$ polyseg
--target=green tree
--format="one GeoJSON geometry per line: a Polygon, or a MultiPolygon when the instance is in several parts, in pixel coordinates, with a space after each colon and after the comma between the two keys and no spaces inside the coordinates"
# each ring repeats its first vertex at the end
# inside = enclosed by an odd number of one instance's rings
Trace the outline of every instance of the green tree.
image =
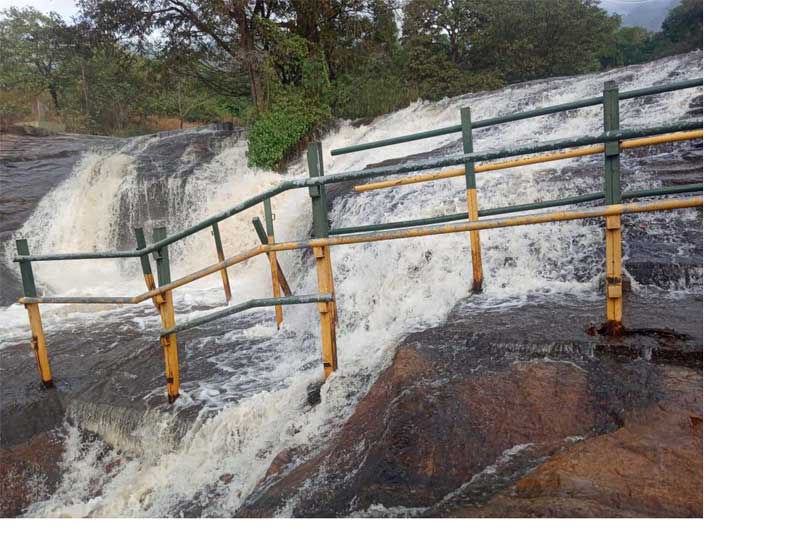
{"type": "Polygon", "coordinates": [[[81,0],[84,16],[96,22],[98,28],[113,34],[138,37],[141,41],[154,31],[161,32],[169,47],[189,46],[210,51],[222,57],[222,61],[237,68],[247,79],[251,100],[260,109],[265,106],[261,85],[262,77],[261,69],[267,45],[264,22],[282,15],[286,2],[258,0],[231,0],[227,1],[207,0],[81,0]]]}
{"type": "Polygon", "coordinates": [[[56,110],[60,110],[62,89],[65,83],[64,69],[73,37],[71,30],[56,13],[44,14],[32,8],[17,9],[12,7],[0,12],[0,50],[4,51],[0,59],[0,84],[4,89],[13,88],[34,94],[45,92],[49,94],[56,110]]]}
{"type": "Polygon", "coordinates": [[[405,49],[405,78],[420,97],[433,100],[479,90],[495,88],[504,83],[500,74],[489,65],[470,70],[470,51],[483,23],[485,3],[472,0],[413,0],[405,6],[402,42],[405,49]]]}
{"type": "Polygon", "coordinates": [[[483,26],[472,41],[472,46],[469,52],[469,62],[474,69],[496,68],[509,83],[545,77],[576,74],[596,70],[599,66],[599,54],[610,41],[620,25],[620,17],[611,16],[598,6],[597,0],[493,0],[478,3],[483,26]]]}
{"type": "Polygon", "coordinates": [[[0,17],[0,113],[5,121],[23,114],[30,97],[47,93],[69,130],[121,135],[142,132],[158,117],[178,117],[180,122],[233,117],[251,126],[249,156],[251,163],[268,168],[280,164],[332,115],[349,118],[372,117],[394,110],[420,98],[435,99],[499,87],[505,83],[578,73],[637,62],[702,46],[702,1],[685,0],[669,14],[661,32],[652,35],[640,28],[620,28],[620,19],[603,11],[596,0],[80,0],[80,19],[68,25],[56,15],[16,9],[5,10],[0,17]],[[398,37],[398,11],[402,16],[402,34],[398,37]]]}
{"type": "Polygon", "coordinates": [[[640,63],[650,60],[653,55],[653,33],[642,27],[622,27],[615,32],[612,40],[604,48],[601,54],[601,65],[606,68],[640,63]]]}
{"type": "Polygon", "coordinates": [[[368,4],[368,12],[362,13],[357,28],[358,38],[355,43],[345,47],[346,57],[337,72],[337,76],[333,82],[332,108],[335,115],[345,118],[353,118],[372,117],[389,112],[406,105],[418,97],[404,77],[406,56],[399,42],[395,13],[396,9],[393,2],[385,0],[375,0],[368,4]]]}
{"type": "Polygon", "coordinates": [[[703,0],[682,0],[680,4],[671,10],[662,24],[662,30],[655,38],[655,56],[657,57],[680,53],[703,48],[703,0]]]}
{"type": "Polygon", "coordinates": [[[405,6],[404,34],[407,42],[412,45],[429,49],[444,50],[453,64],[460,65],[466,52],[469,48],[478,28],[482,23],[481,18],[483,11],[486,7],[486,3],[469,0],[413,0],[405,6]]]}

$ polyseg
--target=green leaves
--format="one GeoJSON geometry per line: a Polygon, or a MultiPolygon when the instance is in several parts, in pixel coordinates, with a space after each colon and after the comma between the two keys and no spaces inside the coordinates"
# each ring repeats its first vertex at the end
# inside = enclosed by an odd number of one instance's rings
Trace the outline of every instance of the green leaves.
{"type": "Polygon", "coordinates": [[[64,69],[72,34],[61,18],[56,14],[45,15],[32,8],[19,9],[12,7],[0,12],[0,50],[4,51],[0,57],[0,85],[3,89],[16,88],[23,92],[39,93],[49,90],[57,104],[58,91],[64,76],[64,69]]]}
{"type": "Polygon", "coordinates": [[[321,102],[303,97],[297,89],[284,89],[283,93],[276,98],[265,112],[259,114],[249,129],[248,140],[248,157],[250,165],[268,169],[277,169],[295,148],[321,123],[331,118],[330,108],[321,102]]]}
{"type": "Polygon", "coordinates": [[[186,121],[234,120],[251,126],[250,163],[264,167],[277,167],[313,129],[332,115],[348,118],[370,118],[399,109],[418,99],[436,100],[461,94],[497,88],[507,83],[578,73],[639,62],[702,47],[702,0],[684,0],[670,12],[660,33],[620,27],[620,18],[606,13],[595,0],[300,0],[215,2],[204,0],[81,0],[81,19],[68,25],[55,14],[45,15],[31,8],[0,11],[0,117],[5,122],[29,115],[29,101],[35,97],[72,130],[117,135],[140,133],[186,121]]]}

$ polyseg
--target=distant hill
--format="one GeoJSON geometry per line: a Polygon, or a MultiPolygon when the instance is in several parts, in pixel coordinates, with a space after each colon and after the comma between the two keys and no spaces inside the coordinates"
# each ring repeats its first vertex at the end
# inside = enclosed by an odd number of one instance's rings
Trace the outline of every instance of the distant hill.
{"type": "Polygon", "coordinates": [[[602,8],[611,13],[619,14],[622,18],[623,26],[640,26],[653,31],[659,31],[664,20],[669,11],[678,4],[681,0],[601,0],[600,4],[602,8]]]}

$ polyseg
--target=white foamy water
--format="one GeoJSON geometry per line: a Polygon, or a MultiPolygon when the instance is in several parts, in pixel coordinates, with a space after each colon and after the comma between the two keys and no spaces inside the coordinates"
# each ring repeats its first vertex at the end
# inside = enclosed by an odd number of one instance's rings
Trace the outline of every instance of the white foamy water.
{"type": "MultiPolygon", "coordinates": [[[[106,440],[85,444],[74,426],[68,426],[64,479],[52,497],[32,506],[31,516],[160,516],[177,514],[194,506],[204,515],[232,515],[259,482],[277,452],[290,448],[317,449],[348,416],[379,372],[389,363],[398,343],[407,333],[443,322],[456,303],[468,295],[471,277],[468,233],[332,248],[339,318],[338,338],[339,370],[322,388],[322,403],[313,409],[306,407],[306,387],[321,377],[318,315],[314,306],[285,306],[285,325],[276,332],[271,310],[265,309],[229,318],[222,333],[191,341],[182,357],[201,356],[202,348],[221,350],[208,361],[218,370],[202,381],[185,380],[175,410],[190,408],[200,411],[181,439],[162,438],[175,424],[173,409],[153,410],[132,437],[120,424],[92,422],[75,407],[74,422],[99,433],[106,440]],[[223,352],[225,342],[234,343],[236,348],[223,352]]],[[[336,157],[328,153],[335,148],[458,123],[460,107],[471,107],[474,120],[600,95],[605,80],[617,79],[624,90],[702,76],[702,57],[697,53],[595,75],[560,78],[432,103],[420,102],[358,128],[347,122],[322,139],[326,174],[354,170],[381,161],[448,146],[443,152],[460,153],[458,134],[336,157]]],[[[150,184],[141,182],[135,166],[146,153],[152,138],[136,138],[112,152],[86,153],[70,177],[46,196],[21,230],[34,253],[113,250],[120,228],[132,228],[118,210],[123,194],[128,201],[146,201],[150,184]]],[[[541,290],[595,296],[603,262],[603,227],[595,223],[569,222],[481,232],[485,278],[483,298],[487,304],[541,290]]],[[[233,140],[203,166],[166,178],[169,232],[183,228],[288,179],[306,176],[305,157],[284,175],[248,168],[244,140],[233,140]]],[[[397,221],[466,211],[464,179],[459,178],[366,193],[336,201],[331,218],[335,227],[397,221]]],[[[49,295],[136,295],[144,289],[138,262],[102,261],[35,264],[37,283],[49,295]]],[[[550,170],[562,172],[565,162],[477,175],[482,209],[548,199],[601,189],[601,175],[558,183],[543,182],[550,170]]],[[[475,130],[475,151],[601,132],[601,107],[475,130]]],[[[77,330],[82,326],[134,320],[141,330],[141,341],[157,341],[159,319],[151,306],[128,308],[43,306],[45,329],[52,334],[77,330]]],[[[621,102],[621,123],[626,129],[682,120],[699,88],[665,94],[651,101],[633,100],[621,102]]],[[[306,239],[311,221],[308,191],[293,190],[273,198],[277,240],[306,239]]],[[[199,315],[224,302],[219,276],[208,277],[176,291],[177,322],[199,315]]],[[[267,257],[258,257],[229,271],[235,302],[271,295],[267,257]]],[[[173,278],[216,262],[211,234],[208,230],[172,247],[173,278]]],[[[226,257],[258,244],[250,219],[263,213],[259,206],[221,223],[226,257]]],[[[316,270],[303,251],[278,255],[295,294],[316,292],[316,270]]],[[[28,340],[27,320],[21,306],[0,310],[0,342],[11,345],[28,340]]],[[[648,228],[663,228],[663,219],[648,215],[648,228]]],[[[677,219],[695,220],[695,214],[686,210],[677,219]]],[[[187,168],[192,159],[188,150],[181,158],[187,168]]],[[[631,188],[657,186],[650,179],[631,188]]],[[[164,394],[162,386],[150,392],[164,394]]]]}

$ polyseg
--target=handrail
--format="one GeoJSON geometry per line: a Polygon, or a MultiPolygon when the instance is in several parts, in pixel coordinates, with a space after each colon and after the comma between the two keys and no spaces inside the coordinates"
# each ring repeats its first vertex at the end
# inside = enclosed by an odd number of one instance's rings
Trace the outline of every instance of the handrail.
{"type": "MultiPolygon", "coordinates": [[[[453,128],[462,132],[463,154],[408,162],[396,165],[324,175],[321,144],[310,142],[307,154],[310,177],[291,179],[170,236],[164,227],[154,227],[151,244],[147,244],[143,228],[135,228],[136,250],[30,255],[26,239],[16,240],[24,297],[19,300],[28,312],[32,337],[31,343],[44,386],[53,386],[39,305],[45,303],[135,304],[151,299],[161,318],[160,342],[164,353],[168,401],[177,399],[180,387],[177,333],[243,311],[259,307],[275,307],[277,329],[283,320],[282,305],[316,303],[320,319],[321,358],[326,379],[337,369],[336,323],[337,313],[330,250],[332,246],[468,232],[471,246],[472,292],[481,292],[483,277],[480,230],[599,217],[605,217],[607,323],[603,327],[606,334],[622,333],[622,264],[621,215],[626,214],[688,208],[703,206],[703,197],[669,198],[647,202],[625,203],[621,200],[703,191],[702,183],[621,192],[620,182],[620,152],[624,149],[703,137],[702,119],[681,121],[659,126],[620,130],[618,101],[701,85],[702,78],[620,93],[614,81],[605,83],[603,96],[471,123],[470,109],[461,108],[461,124],[453,128]],[[328,184],[442,168],[457,165],[465,167],[431,174],[362,185],[358,191],[465,175],[467,212],[431,218],[330,229],[326,188],[328,184]],[[557,199],[479,210],[475,173],[600,153],[604,155],[604,190],[557,199]],[[78,297],[38,296],[31,262],[139,257],[147,291],[135,297],[78,297]],[[254,299],[176,324],[173,290],[215,273],[221,273],[227,304],[232,300],[227,269],[261,254],[268,254],[274,297],[254,299]],[[560,139],[474,153],[472,129],[602,103],[605,129],[601,134],[560,139]],[[270,198],[295,188],[308,188],[312,203],[313,239],[276,243],[270,198]],[[218,262],[172,281],[167,246],[211,226],[218,262]],[[264,203],[265,227],[257,217],[252,221],[260,245],[226,259],[218,223],[259,203],[264,203]],[[276,256],[278,251],[311,249],[316,262],[318,293],[293,296],[276,256]],[[490,219],[485,217],[591,202],[602,199],[606,205],[490,219]],[[569,149],[576,150],[487,164],[498,159],[569,149]],[[148,254],[153,255],[157,273],[156,284],[148,254]]],[[[432,136],[432,131],[367,144],[369,148],[432,136]]]]}
{"type": "Polygon", "coordinates": [[[315,177],[299,178],[283,182],[279,186],[256,195],[235,206],[213,216],[195,225],[138,250],[115,252],[72,253],[35,255],[19,255],[14,258],[14,262],[52,261],[94,259],[127,258],[144,256],[232,216],[287,190],[370,178],[477,162],[557,150],[561,149],[664,134],[668,133],[701,129],[703,125],[702,120],[673,122],[669,124],[646,128],[617,130],[603,133],[595,136],[584,136],[559,139],[540,144],[515,146],[493,151],[485,151],[409,162],[392,166],[358,170],[352,172],[331,174],[315,177]]]}
{"type": "MultiPolygon", "coordinates": [[[[471,129],[488,127],[500,124],[584,108],[603,104],[603,96],[599,96],[541,108],[523,112],[476,121],[471,123],[471,129]]],[[[462,124],[458,124],[441,128],[355,145],[334,149],[329,153],[333,156],[388,146],[461,132],[462,124]]],[[[617,94],[620,100],[629,99],[695,87],[703,85],[703,79],[699,78],[628,91],[617,94]]]]}
{"type": "MultiPolygon", "coordinates": [[[[702,196],[691,198],[676,198],[640,203],[631,203],[594,207],[580,210],[560,211],[506,218],[473,221],[414,229],[409,228],[379,233],[367,233],[264,244],[239,253],[234,256],[131,298],[83,297],[23,297],[18,301],[23,304],[38,303],[72,303],[103,304],[122,303],[121,298],[124,303],[137,304],[238,264],[265,253],[374,242],[425,236],[448,234],[516,226],[602,217],[696,207],[704,205],[702,196]]],[[[277,300],[284,304],[290,298],[282,297],[277,300]]],[[[261,306],[276,305],[276,302],[261,306]]],[[[292,296],[296,298],[307,296],[292,296]]]]}
{"type": "MultiPolygon", "coordinates": [[[[488,172],[529,165],[604,153],[604,143],[573,150],[503,162],[475,166],[474,173],[488,172]]],[[[465,175],[465,168],[458,168],[419,176],[390,180],[354,186],[353,190],[359,193],[369,191],[451,178],[465,175]]],[[[703,138],[703,129],[684,132],[678,132],[623,141],[619,141],[619,149],[623,150],[661,144],[703,138]]]]}
{"type": "MultiPolygon", "coordinates": [[[[538,202],[488,209],[479,210],[479,216],[493,216],[510,213],[549,208],[601,200],[605,198],[605,193],[601,191],[581,195],[538,202]]],[[[336,228],[330,230],[330,234],[337,235],[373,231],[377,231],[408,227],[413,227],[462,220],[468,218],[468,213],[462,212],[434,217],[379,224],[336,228]]],[[[684,185],[626,192],[622,194],[622,199],[629,199],[695,192],[703,191],[703,183],[693,183],[684,185]]]]}
{"type": "Polygon", "coordinates": [[[276,298],[253,299],[231,307],[213,312],[207,315],[190,320],[182,324],[169,328],[161,330],[160,336],[164,336],[180,332],[209,323],[218,319],[254,308],[298,304],[304,304],[333,301],[333,294],[311,294],[309,295],[304,295],[280,297],[276,298]]]}

